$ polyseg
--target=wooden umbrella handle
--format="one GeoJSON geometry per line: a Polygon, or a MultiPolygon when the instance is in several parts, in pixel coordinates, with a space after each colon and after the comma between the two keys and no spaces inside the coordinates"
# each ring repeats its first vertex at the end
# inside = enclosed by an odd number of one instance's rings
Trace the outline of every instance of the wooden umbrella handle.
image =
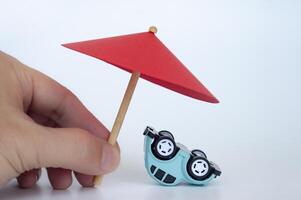
{"type": "Polygon", "coordinates": [[[132,74],[125,93],[121,104],[116,118],[108,141],[111,144],[115,144],[118,136],[125,117],[127,111],[133,94],[136,86],[137,84],[138,79],[140,75],[141,74],[137,72],[133,72],[132,74]]]}
{"type": "MultiPolygon", "coordinates": [[[[115,144],[118,136],[125,117],[127,111],[133,94],[140,74],[139,72],[133,72],[132,74],[125,93],[121,104],[111,132],[108,142],[111,144],[115,144]]],[[[100,184],[102,180],[102,176],[95,176],[94,179],[94,184],[95,186],[100,184]]]]}

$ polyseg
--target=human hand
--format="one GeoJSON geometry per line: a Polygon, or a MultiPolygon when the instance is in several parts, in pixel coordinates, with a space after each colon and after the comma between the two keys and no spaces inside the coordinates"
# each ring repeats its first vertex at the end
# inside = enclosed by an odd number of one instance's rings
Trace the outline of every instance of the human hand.
{"type": "Polygon", "coordinates": [[[53,188],[58,189],[66,189],[72,184],[72,170],[81,186],[89,187],[93,186],[94,175],[101,175],[110,172],[116,168],[119,162],[119,150],[117,145],[113,146],[106,142],[109,132],[84,106],[71,92],[64,87],[45,75],[33,69],[26,66],[10,56],[7,55],[0,51],[0,186],[12,179],[16,177],[20,187],[27,188],[33,186],[39,179],[42,167],[46,167],[49,180],[53,188]]]}

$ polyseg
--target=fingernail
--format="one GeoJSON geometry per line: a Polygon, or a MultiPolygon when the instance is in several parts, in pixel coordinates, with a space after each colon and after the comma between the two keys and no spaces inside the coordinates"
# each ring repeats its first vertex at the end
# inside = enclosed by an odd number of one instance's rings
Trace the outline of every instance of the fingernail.
{"type": "Polygon", "coordinates": [[[102,157],[101,162],[101,166],[103,173],[112,171],[115,166],[117,158],[116,152],[112,145],[108,144],[105,144],[103,147],[102,157]]]}

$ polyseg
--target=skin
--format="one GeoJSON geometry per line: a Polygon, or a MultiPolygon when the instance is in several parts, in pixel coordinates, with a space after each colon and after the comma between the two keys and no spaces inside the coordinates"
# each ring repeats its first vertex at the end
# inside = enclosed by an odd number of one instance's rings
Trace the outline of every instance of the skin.
{"type": "Polygon", "coordinates": [[[0,51],[0,187],[4,185],[10,180],[16,178],[18,183],[21,188],[29,188],[36,184],[41,174],[41,168],[47,168],[48,177],[51,184],[54,189],[67,189],[72,183],[72,171],[78,182],[85,187],[93,187],[93,180],[95,175],[102,175],[112,171],[119,165],[120,155],[118,145],[110,145],[107,141],[109,132],[85,107],[73,93],[52,79],[41,73],[23,64],[14,58],[0,51]]]}

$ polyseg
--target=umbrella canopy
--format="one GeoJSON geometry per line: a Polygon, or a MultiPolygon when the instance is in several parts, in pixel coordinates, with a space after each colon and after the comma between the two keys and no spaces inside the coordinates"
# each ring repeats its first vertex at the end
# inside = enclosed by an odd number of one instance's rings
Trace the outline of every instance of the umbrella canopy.
{"type": "Polygon", "coordinates": [[[132,73],[135,72],[140,72],[140,77],[154,83],[174,91],[193,98],[212,103],[218,103],[218,101],[205,87],[177,58],[156,36],[152,31],[119,36],[73,43],[63,44],[65,47],[99,59],[132,73]]]}

